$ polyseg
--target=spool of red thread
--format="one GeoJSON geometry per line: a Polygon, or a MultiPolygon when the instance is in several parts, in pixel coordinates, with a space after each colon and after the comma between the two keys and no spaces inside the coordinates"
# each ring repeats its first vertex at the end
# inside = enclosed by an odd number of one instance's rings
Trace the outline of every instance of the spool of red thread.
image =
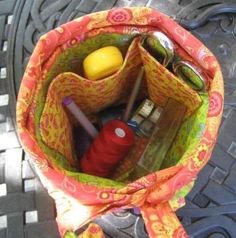
{"type": "Polygon", "coordinates": [[[105,124],[102,130],[99,134],[95,139],[87,152],[83,157],[80,162],[80,166],[83,172],[89,174],[103,177],[107,177],[111,174],[115,167],[125,156],[129,151],[134,143],[134,134],[132,130],[127,125],[127,124],[119,120],[113,120],[105,124]]]}

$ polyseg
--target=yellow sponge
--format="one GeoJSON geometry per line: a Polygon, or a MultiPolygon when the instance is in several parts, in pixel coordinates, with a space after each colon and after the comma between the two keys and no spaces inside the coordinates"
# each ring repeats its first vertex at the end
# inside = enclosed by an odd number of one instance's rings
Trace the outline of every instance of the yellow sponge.
{"type": "Polygon", "coordinates": [[[85,76],[86,77],[91,80],[98,80],[114,73],[121,68],[121,67],[123,63],[123,59],[122,55],[120,51],[117,47],[112,46],[108,46],[99,49],[93,52],[86,57],[83,62],[83,65],[85,76]]]}

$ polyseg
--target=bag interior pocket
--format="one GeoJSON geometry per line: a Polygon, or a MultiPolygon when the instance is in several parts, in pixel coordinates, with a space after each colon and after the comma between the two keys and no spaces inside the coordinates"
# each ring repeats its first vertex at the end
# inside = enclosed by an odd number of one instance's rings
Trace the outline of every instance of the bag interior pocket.
{"type": "MultiPolygon", "coordinates": [[[[40,137],[37,138],[48,148],[45,152],[50,156],[59,161],[63,158],[68,161],[73,167],[75,162],[78,162],[73,139],[73,132],[74,122],[73,118],[67,110],[63,107],[62,102],[64,97],[71,97],[84,113],[93,121],[94,116],[103,109],[113,105],[125,103],[130,93],[140,67],[143,63],[145,70],[145,78],[141,93],[152,100],[156,105],[164,107],[169,97],[172,98],[187,106],[187,112],[185,120],[181,127],[174,143],[167,155],[169,163],[164,161],[162,167],[169,167],[170,164],[177,163],[187,148],[187,147],[182,148],[182,152],[177,154],[172,161],[172,156],[178,149],[181,142],[181,137],[186,138],[190,141],[186,127],[193,122],[197,121],[196,116],[199,111],[198,109],[202,103],[201,97],[185,83],[179,79],[152,57],[141,45],[139,37],[133,39],[131,35],[128,37],[121,34],[107,34],[99,35],[73,47],[67,49],[57,57],[57,59],[51,67],[51,71],[47,74],[52,77],[54,75],[47,91],[46,100],[40,118],[40,137]],[[83,59],[90,53],[97,49],[109,45],[113,45],[118,47],[121,51],[124,57],[124,62],[120,70],[108,77],[97,81],[92,81],[83,77],[82,66],[83,59]]],[[[136,142],[133,148],[120,164],[114,172],[112,178],[117,179],[120,175],[124,174],[136,164],[148,140],[136,137],[136,142]]],[[[197,130],[195,134],[191,134],[191,138],[197,137],[197,130]]],[[[76,140],[83,139],[82,137],[76,140]]],[[[200,133],[198,134],[199,139],[200,133]]]]}
{"type": "MultiPolygon", "coordinates": [[[[196,144],[199,140],[204,130],[207,116],[208,104],[208,98],[207,94],[199,94],[191,88],[184,82],[175,76],[174,74],[164,67],[144,49],[139,41],[139,48],[145,70],[147,89],[148,87],[148,97],[159,106],[164,107],[169,98],[175,99],[175,100],[184,104],[187,109],[185,118],[176,136],[174,141],[160,166],[161,169],[176,165],[180,161],[182,156],[189,148],[192,144],[196,144]]],[[[128,181],[132,180],[132,177],[139,177],[138,170],[136,172],[135,176],[132,176],[132,172],[140,159],[145,147],[148,143],[148,139],[137,137],[136,142],[133,149],[119,165],[116,169],[112,177],[120,181],[128,181]]]]}
{"type": "Polygon", "coordinates": [[[154,103],[160,106],[165,106],[166,103],[169,97],[184,104],[187,108],[187,112],[186,116],[190,115],[201,105],[202,101],[198,93],[192,89],[184,82],[177,77],[171,72],[157,61],[152,55],[150,55],[148,51],[139,43],[139,49],[141,54],[142,60],[145,70],[149,97],[154,103]]]}
{"type": "MultiPolygon", "coordinates": [[[[72,132],[73,123],[68,118],[68,112],[66,112],[62,105],[63,98],[69,96],[80,108],[85,114],[91,117],[99,111],[113,104],[120,103],[126,98],[130,92],[133,83],[141,63],[141,58],[137,50],[138,38],[136,38],[131,43],[125,55],[124,62],[121,68],[117,72],[110,76],[97,81],[88,80],[80,75],[72,72],[64,72],[55,77],[49,86],[46,101],[40,121],[40,131],[43,142],[51,148],[57,151],[66,157],[70,161],[74,161],[74,146],[72,132]]],[[[82,64],[82,62],[77,62],[78,66],[82,64]]],[[[80,68],[77,72],[81,72],[80,68]]]]}

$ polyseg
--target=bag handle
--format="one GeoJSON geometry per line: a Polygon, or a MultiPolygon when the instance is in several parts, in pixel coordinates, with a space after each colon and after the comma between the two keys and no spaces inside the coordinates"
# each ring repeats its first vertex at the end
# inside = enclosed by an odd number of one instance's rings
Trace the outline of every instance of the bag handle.
{"type": "Polygon", "coordinates": [[[90,223],[87,229],[83,232],[77,236],[74,232],[67,232],[64,236],[63,238],[105,238],[105,236],[103,232],[101,227],[98,225],[94,223],[90,223]]]}
{"type": "Polygon", "coordinates": [[[172,209],[168,202],[167,202],[157,205],[149,204],[147,203],[141,207],[141,213],[143,217],[146,228],[150,237],[153,238],[159,237],[164,238],[187,238],[189,237],[185,231],[183,227],[175,213],[172,209]]]}
{"type": "MultiPolygon", "coordinates": [[[[145,225],[149,235],[152,238],[160,237],[167,238],[187,238],[188,236],[169,203],[169,201],[173,196],[175,192],[175,188],[179,189],[190,182],[192,178],[186,173],[182,176],[175,176],[181,169],[184,173],[185,168],[181,166],[175,166],[146,176],[145,178],[141,178],[125,188],[116,191],[116,199],[107,200],[106,203],[95,212],[88,214],[87,221],[88,223],[94,217],[111,209],[111,207],[122,208],[139,207],[144,220],[145,225]],[[153,186],[144,187],[144,182],[146,181],[153,182],[153,186]]],[[[75,227],[79,224],[70,224],[71,220],[76,221],[72,217],[69,221],[63,220],[63,210],[61,214],[59,209],[57,220],[61,234],[65,234],[63,238],[82,238],[99,238],[104,237],[103,234],[96,224],[91,223],[86,231],[78,236],[71,232],[62,232],[68,230],[68,226],[66,226],[65,222],[69,222],[71,228],[75,227]],[[91,233],[91,229],[97,232],[91,233]]],[[[78,205],[70,207],[71,213],[65,217],[70,217],[80,213],[75,210],[78,205]]],[[[68,212],[68,208],[64,211],[68,212]]],[[[86,224],[85,219],[83,224],[86,224]]],[[[97,203],[94,208],[98,205],[97,203]]]]}
{"type": "MultiPolygon", "coordinates": [[[[185,231],[182,225],[178,219],[175,213],[170,206],[168,202],[158,205],[146,204],[141,207],[141,213],[143,217],[149,236],[154,238],[158,237],[165,238],[187,238],[189,237],[185,231]]],[[[64,236],[64,238],[106,238],[100,226],[94,223],[90,223],[88,227],[84,232],[77,236],[74,232],[67,232],[64,236]]]]}

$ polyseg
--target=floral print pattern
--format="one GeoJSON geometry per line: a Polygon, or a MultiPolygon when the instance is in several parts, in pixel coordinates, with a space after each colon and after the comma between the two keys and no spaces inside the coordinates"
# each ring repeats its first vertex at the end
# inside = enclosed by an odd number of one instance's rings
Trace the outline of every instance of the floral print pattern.
{"type": "MultiPolygon", "coordinates": [[[[210,158],[216,139],[221,119],[223,107],[223,83],[221,70],[215,57],[201,42],[166,15],[150,8],[137,7],[133,8],[112,9],[108,11],[93,13],[69,22],[42,36],[36,46],[25,71],[18,96],[17,107],[17,121],[19,136],[25,151],[29,153],[37,168],[38,174],[49,193],[55,200],[57,208],[57,219],[59,230],[63,237],[67,231],[73,231],[92,220],[96,216],[116,208],[124,208],[139,207],[143,216],[150,237],[170,237],[181,238],[187,236],[174,212],[179,207],[183,205],[183,197],[189,190],[198,173],[210,158]],[[74,161],[66,151],[71,151],[68,148],[50,144],[47,137],[51,132],[47,134],[46,124],[50,122],[56,134],[59,123],[45,114],[46,110],[45,105],[51,106],[55,101],[49,100],[54,95],[49,90],[53,81],[62,73],[68,72],[67,64],[58,61],[60,55],[67,52],[75,46],[103,31],[108,28],[110,32],[116,32],[133,35],[136,30],[144,31],[152,29],[157,29],[162,31],[166,34],[200,67],[209,74],[209,89],[207,93],[210,103],[204,128],[194,146],[188,146],[176,165],[155,172],[130,183],[126,184],[109,179],[100,178],[77,172],[74,161]],[[40,127],[40,123],[45,126],[40,127]]],[[[189,115],[201,105],[201,98],[182,84],[182,86],[174,80],[176,87],[182,88],[179,94],[176,90],[173,94],[187,104],[189,111],[189,115]]],[[[148,92],[158,100],[164,102],[164,95],[156,95],[149,77],[147,81],[148,92]]],[[[90,93],[94,86],[87,82],[83,93],[90,93]]],[[[165,70],[158,67],[159,71],[167,77],[171,77],[165,70]]],[[[147,71],[148,56],[142,61],[147,71]]],[[[94,228],[84,237],[92,237],[94,228]]],[[[169,89],[169,85],[163,82],[163,88],[169,89]]],[[[66,93],[67,89],[62,90],[58,85],[59,91],[66,93]]],[[[108,87],[105,80],[103,87],[108,87]]],[[[82,57],[82,51],[77,56],[82,57]]],[[[162,80],[167,80],[163,75],[162,80]]],[[[65,138],[61,139],[68,143],[65,138]]],[[[62,110],[58,108],[58,113],[62,110]]],[[[94,227],[94,223],[90,227],[94,227]]]]}
{"type": "Polygon", "coordinates": [[[222,111],[223,103],[222,95],[221,94],[217,92],[213,92],[210,99],[209,111],[208,116],[211,117],[216,116],[222,111]]]}
{"type": "Polygon", "coordinates": [[[132,11],[130,9],[120,8],[116,8],[118,9],[114,9],[110,11],[109,12],[107,16],[107,21],[111,23],[112,24],[128,23],[132,18],[132,11]]]}

